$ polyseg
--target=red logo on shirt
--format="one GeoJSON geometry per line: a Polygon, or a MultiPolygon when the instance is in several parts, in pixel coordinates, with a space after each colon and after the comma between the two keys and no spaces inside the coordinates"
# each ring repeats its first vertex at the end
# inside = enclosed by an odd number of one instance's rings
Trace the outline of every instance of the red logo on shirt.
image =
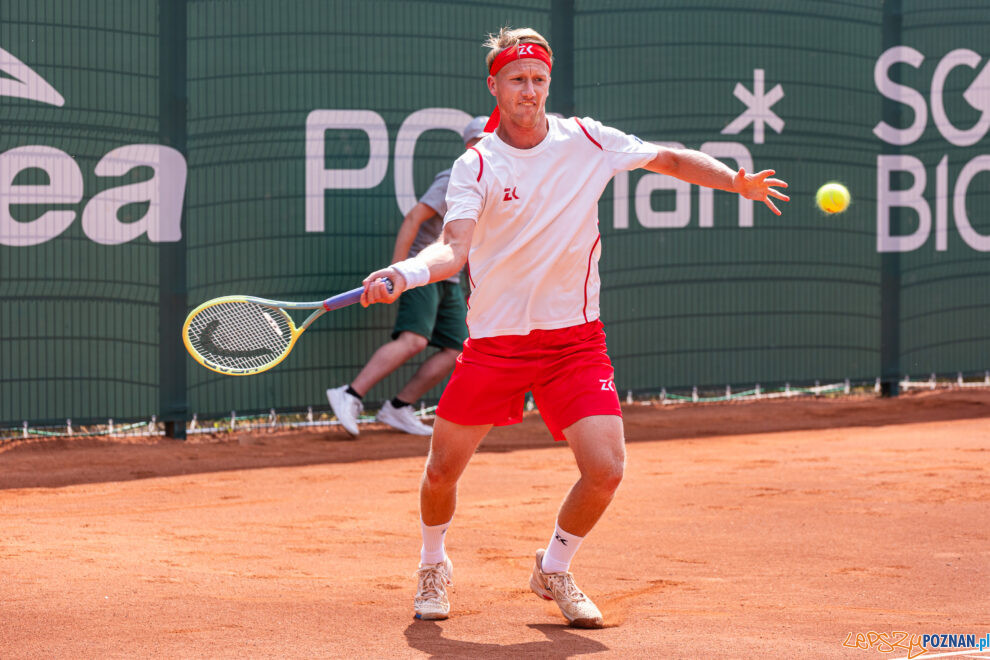
{"type": "Polygon", "coordinates": [[[510,188],[504,188],[504,196],[503,201],[511,201],[514,199],[520,199],[516,193],[516,187],[510,188]]]}

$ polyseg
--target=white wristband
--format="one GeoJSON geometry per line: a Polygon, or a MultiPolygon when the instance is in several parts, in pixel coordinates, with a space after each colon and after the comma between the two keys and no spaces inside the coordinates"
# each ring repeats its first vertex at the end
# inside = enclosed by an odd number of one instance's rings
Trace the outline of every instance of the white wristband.
{"type": "Polygon", "coordinates": [[[407,289],[423,286],[430,283],[430,274],[429,267],[421,260],[417,258],[410,258],[405,260],[391,265],[391,267],[404,277],[407,289]]]}

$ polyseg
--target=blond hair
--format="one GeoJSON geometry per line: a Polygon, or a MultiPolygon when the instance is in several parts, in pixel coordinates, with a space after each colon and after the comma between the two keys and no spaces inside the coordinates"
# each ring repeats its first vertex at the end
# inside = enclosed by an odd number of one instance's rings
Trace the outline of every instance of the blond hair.
{"type": "Polygon", "coordinates": [[[553,54],[548,41],[540,34],[532,28],[520,28],[512,29],[508,27],[502,27],[497,35],[489,34],[483,46],[489,49],[486,59],[486,66],[489,71],[493,61],[501,52],[522,43],[528,43],[537,44],[544,48],[550,56],[552,62],[553,54]]]}

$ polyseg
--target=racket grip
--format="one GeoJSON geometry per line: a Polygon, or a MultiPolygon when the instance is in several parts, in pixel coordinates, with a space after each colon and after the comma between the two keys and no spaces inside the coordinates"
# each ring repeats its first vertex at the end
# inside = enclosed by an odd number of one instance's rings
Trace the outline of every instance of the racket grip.
{"type": "MultiPolygon", "coordinates": [[[[363,287],[359,287],[352,290],[337,295],[323,301],[323,307],[328,311],[333,311],[359,302],[364,289],[363,287]]],[[[387,278],[381,278],[390,293],[394,290],[394,285],[391,279],[387,278]]]]}

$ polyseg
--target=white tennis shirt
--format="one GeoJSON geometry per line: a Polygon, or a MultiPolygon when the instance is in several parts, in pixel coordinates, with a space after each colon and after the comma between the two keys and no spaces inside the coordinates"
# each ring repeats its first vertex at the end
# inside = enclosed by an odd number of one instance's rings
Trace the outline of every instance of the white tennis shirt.
{"type": "Polygon", "coordinates": [[[470,338],[528,334],[531,330],[567,328],[600,318],[598,263],[601,251],[597,205],[605,186],[617,172],[642,167],[658,155],[658,147],[591,119],[547,117],[550,129],[542,142],[531,149],[516,149],[491,133],[455,161],[448,188],[445,223],[460,219],[476,221],[468,262],[472,290],[467,318],[470,338]]]}

